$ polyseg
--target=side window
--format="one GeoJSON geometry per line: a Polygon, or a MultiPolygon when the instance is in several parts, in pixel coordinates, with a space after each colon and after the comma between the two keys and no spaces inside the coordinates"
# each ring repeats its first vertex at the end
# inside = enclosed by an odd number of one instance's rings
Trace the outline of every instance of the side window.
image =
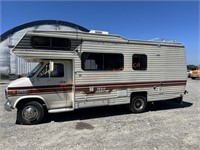
{"type": "Polygon", "coordinates": [[[144,54],[134,54],[132,57],[132,66],[133,70],[147,70],[147,56],[144,54]]]}
{"type": "Polygon", "coordinates": [[[51,38],[49,37],[45,37],[33,36],[31,39],[31,46],[34,48],[43,48],[41,49],[46,48],[50,48],[51,46],[51,38]]]}
{"type": "Polygon", "coordinates": [[[123,70],[124,68],[124,59],[123,54],[104,54],[104,69],[107,70],[123,70]]]}
{"type": "Polygon", "coordinates": [[[70,50],[71,44],[71,43],[69,39],[61,38],[52,38],[52,49],[58,49],[63,50],[61,49],[66,50],[64,49],[69,50],[70,50]]]}
{"type": "Polygon", "coordinates": [[[81,56],[82,69],[86,71],[90,71],[105,70],[123,70],[124,64],[124,59],[123,54],[118,54],[100,53],[89,53],[84,52],[81,56]]]}
{"type": "Polygon", "coordinates": [[[31,45],[33,48],[46,49],[61,50],[70,50],[71,48],[71,41],[69,39],[63,38],[47,37],[38,36],[34,36],[32,37],[31,38],[31,45]]]}
{"type": "Polygon", "coordinates": [[[81,57],[82,59],[82,69],[85,70],[103,70],[103,54],[95,53],[83,53],[81,57]]]}
{"type": "MultiPolygon", "coordinates": [[[[64,77],[64,65],[60,63],[55,63],[54,66],[54,70],[55,71],[51,72],[50,77],[64,77]]],[[[40,72],[37,77],[42,78],[48,78],[49,76],[49,64],[50,63],[46,64],[42,70],[40,72]]]]}

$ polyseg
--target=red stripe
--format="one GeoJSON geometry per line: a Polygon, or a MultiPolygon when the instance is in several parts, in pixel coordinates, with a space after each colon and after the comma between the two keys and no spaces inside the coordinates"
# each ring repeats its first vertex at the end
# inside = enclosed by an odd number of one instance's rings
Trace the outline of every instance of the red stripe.
{"type": "Polygon", "coordinates": [[[188,81],[184,80],[179,80],[177,81],[164,81],[148,82],[135,82],[123,83],[125,82],[121,83],[110,83],[104,84],[106,83],[102,84],[87,84],[79,85],[75,85],[76,87],[76,89],[81,89],[89,87],[129,87],[146,86],[144,87],[149,86],[166,86],[170,84],[173,85],[186,85],[186,82],[188,81]]]}
{"type": "Polygon", "coordinates": [[[44,89],[49,88],[59,88],[63,87],[61,88],[66,87],[72,87],[72,84],[64,84],[62,85],[55,85],[41,86],[33,86],[19,87],[8,87],[8,90],[22,90],[37,89],[41,89],[46,88],[44,89]]]}
{"type": "MultiPolygon", "coordinates": [[[[91,84],[75,85],[75,90],[78,92],[83,92],[87,94],[92,93],[89,91],[89,87],[93,87],[95,92],[96,90],[97,92],[97,88],[103,87],[104,88],[110,92],[114,89],[129,88],[141,88],[159,86],[177,86],[186,85],[187,80],[179,80],[177,81],[165,81],[147,82],[138,82],[120,83],[113,83],[95,84],[91,84]]],[[[72,90],[72,84],[65,84],[63,85],[55,85],[41,86],[37,86],[19,87],[9,87],[8,90],[14,90],[18,91],[23,90],[27,90],[27,94],[23,93],[25,94],[19,92],[17,95],[25,95],[30,94],[30,95],[38,93],[44,93],[42,94],[48,93],[46,94],[53,93],[58,93],[62,92],[64,93],[71,92],[72,90]]]]}
{"type": "Polygon", "coordinates": [[[107,90],[112,91],[113,89],[136,88],[141,88],[159,86],[177,86],[186,85],[186,80],[182,80],[184,81],[171,81],[155,82],[140,82],[128,83],[124,83],[108,84],[93,84],[81,85],[77,85],[76,87],[76,91],[81,92],[83,91],[84,93],[89,94],[95,94],[93,93],[97,91],[97,88],[101,88],[102,87],[106,89],[104,90],[107,90]],[[94,92],[90,92],[89,89],[89,87],[93,87],[94,88],[94,92]]]}

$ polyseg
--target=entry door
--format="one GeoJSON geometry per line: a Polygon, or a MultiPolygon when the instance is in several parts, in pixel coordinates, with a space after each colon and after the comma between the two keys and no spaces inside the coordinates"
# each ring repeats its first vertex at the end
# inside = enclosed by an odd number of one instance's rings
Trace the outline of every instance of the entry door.
{"type": "Polygon", "coordinates": [[[71,108],[72,106],[72,99],[73,101],[72,92],[72,83],[73,85],[72,78],[72,61],[54,61],[54,71],[49,74],[48,72],[49,68],[49,63],[44,63],[37,75],[34,83],[37,89],[40,94],[45,100],[46,101],[48,106],[50,109],[63,108],[71,108]]]}

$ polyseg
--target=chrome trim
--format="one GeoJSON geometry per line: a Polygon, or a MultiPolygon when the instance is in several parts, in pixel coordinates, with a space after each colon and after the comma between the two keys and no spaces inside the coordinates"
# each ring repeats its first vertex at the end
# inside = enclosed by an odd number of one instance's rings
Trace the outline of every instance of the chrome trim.
{"type": "Polygon", "coordinates": [[[39,114],[38,109],[37,111],[37,107],[36,109],[35,107],[30,105],[29,107],[29,105],[27,106],[23,109],[22,114],[23,118],[28,121],[33,121],[37,119],[39,114]]]}

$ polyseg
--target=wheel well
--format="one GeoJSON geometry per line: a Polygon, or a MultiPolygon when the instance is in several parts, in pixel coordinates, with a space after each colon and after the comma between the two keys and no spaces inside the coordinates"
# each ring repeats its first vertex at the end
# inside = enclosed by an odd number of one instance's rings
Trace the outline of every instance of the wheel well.
{"type": "Polygon", "coordinates": [[[140,92],[135,92],[131,93],[130,99],[131,99],[136,96],[145,96],[147,100],[147,92],[146,91],[142,91],[140,92]]]}
{"type": "Polygon", "coordinates": [[[39,103],[45,108],[46,108],[46,106],[43,100],[42,100],[38,98],[26,98],[21,100],[17,103],[16,107],[17,109],[26,103],[31,101],[35,101],[39,103]]]}

